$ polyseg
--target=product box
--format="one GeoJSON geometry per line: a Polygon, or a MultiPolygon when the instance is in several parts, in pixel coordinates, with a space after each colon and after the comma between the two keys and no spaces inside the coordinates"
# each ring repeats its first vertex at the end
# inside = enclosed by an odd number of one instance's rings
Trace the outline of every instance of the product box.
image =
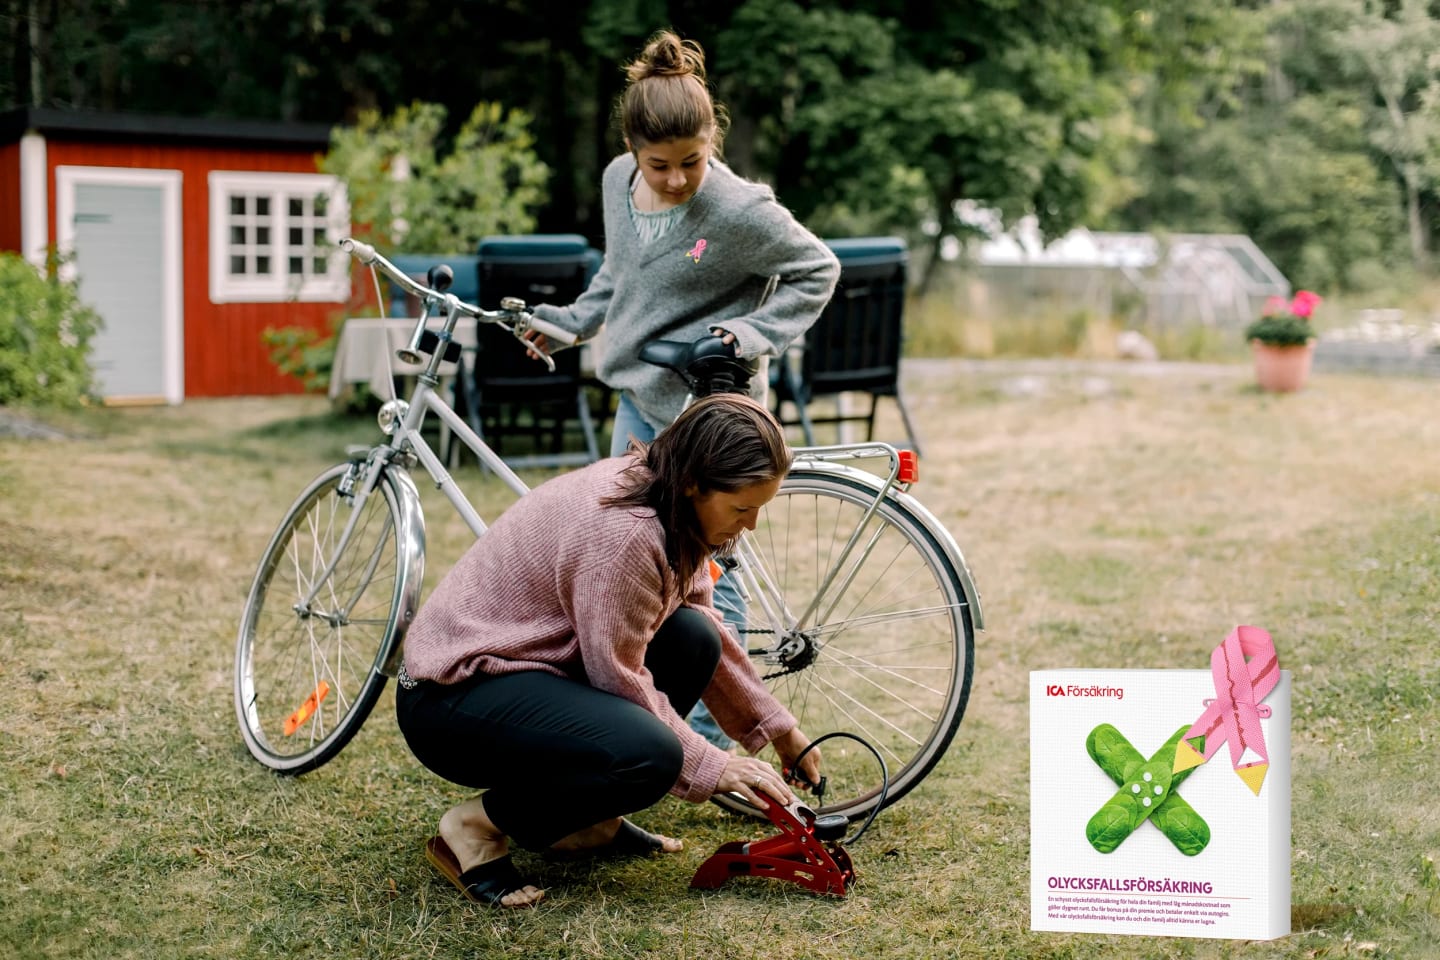
{"type": "Polygon", "coordinates": [[[1269,689],[1240,706],[1250,719],[1237,725],[1234,711],[1222,719],[1218,711],[1215,673],[1210,670],[1051,670],[1031,673],[1031,928],[1040,931],[1257,939],[1276,938],[1290,933],[1290,673],[1279,669],[1272,652],[1269,689]],[[1177,751],[1190,767],[1175,773],[1177,751]],[[1209,750],[1197,732],[1211,730],[1209,750]],[[1241,745],[1233,754],[1228,739],[1241,745]]]}

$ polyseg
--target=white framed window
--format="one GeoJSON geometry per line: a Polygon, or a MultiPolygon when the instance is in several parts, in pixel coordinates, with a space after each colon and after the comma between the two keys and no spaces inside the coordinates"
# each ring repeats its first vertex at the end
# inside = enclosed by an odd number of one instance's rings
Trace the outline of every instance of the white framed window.
{"type": "Polygon", "coordinates": [[[210,298],[213,303],[303,301],[344,302],[350,291],[347,257],[335,244],[350,232],[349,213],[343,184],[332,175],[316,174],[213,171],[209,174],[210,250],[210,298]]]}

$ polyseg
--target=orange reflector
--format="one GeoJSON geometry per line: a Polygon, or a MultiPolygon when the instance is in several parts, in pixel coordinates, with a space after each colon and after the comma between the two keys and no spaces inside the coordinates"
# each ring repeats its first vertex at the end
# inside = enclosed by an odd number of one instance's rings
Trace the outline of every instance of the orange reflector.
{"type": "Polygon", "coordinates": [[[912,484],[918,481],[919,474],[918,465],[918,455],[913,451],[907,449],[898,451],[899,465],[897,479],[899,483],[912,484]]]}
{"type": "Polygon", "coordinates": [[[720,565],[712,559],[709,562],[709,571],[712,582],[716,582],[721,578],[723,571],[720,565]]]}
{"type": "Polygon", "coordinates": [[[320,704],[326,697],[330,690],[328,682],[321,680],[304,703],[286,719],[283,730],[285,736],[292,736],[300,726],[313,715],[320,704]]]}

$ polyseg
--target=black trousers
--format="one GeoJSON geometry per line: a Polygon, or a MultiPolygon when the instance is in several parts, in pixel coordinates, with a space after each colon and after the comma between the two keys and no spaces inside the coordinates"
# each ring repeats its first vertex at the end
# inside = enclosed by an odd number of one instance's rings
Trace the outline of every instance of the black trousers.
{"type": "MultiPolygon", "coordinates": [[[[483,802],[490,820],[521,847],[538,851],[585,827],[653,805],[673,787],[681,770],[682,752],[678,737],[655,715],[628,700],[550,673],[532,671],[501,675],[479,675],[453,685],[423,680],[411,689],[397,688],[397,722],[411,750],[425,767],[445,779],[471,788],[488,788],[483,802]]],[[[693,708],[714,674],[721,653],[721,638],[707,617],[683,606],[662,624],[646,651],[645,666],[681,718],[693,708]]]]}

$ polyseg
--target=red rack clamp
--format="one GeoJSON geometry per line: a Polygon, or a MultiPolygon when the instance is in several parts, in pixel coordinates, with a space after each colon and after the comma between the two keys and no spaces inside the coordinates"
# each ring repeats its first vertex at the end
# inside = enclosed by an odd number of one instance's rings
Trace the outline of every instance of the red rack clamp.
{"type": "Polygon", "coordinates": [[[699,867],[690,884],[692,889],[715,889],[734,876],[760,876],[791,881],[818,893],[843,897],[856,876],[849,854],[839,842],[848,827],[848,819],[839,815],[820,817],[797,799],[787,806],[771,800],[766,813],[780,831],[779,835],[759,841],[725,843],[699,867]]]}

